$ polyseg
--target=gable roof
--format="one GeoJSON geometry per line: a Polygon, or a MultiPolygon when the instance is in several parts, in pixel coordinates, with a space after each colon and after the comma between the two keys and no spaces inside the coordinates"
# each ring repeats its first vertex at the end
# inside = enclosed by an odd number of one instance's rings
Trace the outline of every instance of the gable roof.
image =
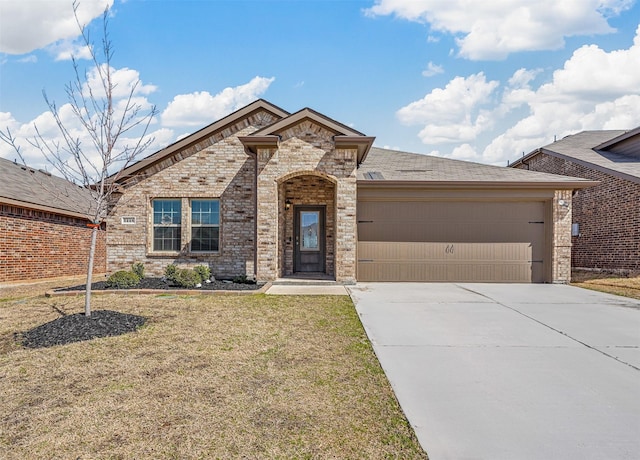
{"type": "Polygon", "coordinates": [[[540,148],[519,159],[509,166],[515,167],[521,164],[526,164],[527,160],[541,153],[564,159],[568,161],[618,177],[635,182],[640,184],[640,127],[630,131],[618,130],[585,131],[569,136],[540,148]]]}
{"type": "MultiPolygon", "coordinates": [[[[252,103],[224,117],[186,137],[177,141],[124,169],[118,176],[117,180],[125,179],[166,159],[177,152],[190,147],[218,132],[222,132],[228,127],[241,120],[261,111],[265,111],[273,115],[277,118],[282,118],[288,116],[288,112],[263,99],[258,99],[252,103]]],[[[112,180],[116,177],[111,176],[112,180]]]]}
{"type": "Polygon", "coordinates": [[[0,203],[82,218],[87,218],[87,215],[95,205],[89,190],[47,172],[28,167],[21,164],[0,158],[0,203]]]}
{"type": "Polygon", "coordinates": [[[304,108],[278,121],[247,136],[239,137],[240,141],[254,153],[257,146],[276,146],[281,138],[281,134],[289,128],[305,121],[310,121],[317,124],[334,133],[333,139],[337,147],[355,147],[358,151],[358,156],[357,161],[359,165],[365,159],[370,148],[375,138],[366,135],[324,115],[310,108],[304,108]]]}
{"type": "Polygon", "coordinates": [[[453,186],[466,187],[511,188],[539,188],[572,189],[589,187],[598,183],[584,179],[483,164],[419,154],[372,147],[366,160],[359,168],[357,174],[358,185],[371,186],[398,186],[407,185],[437,187],[449,187],[453,186]]]}

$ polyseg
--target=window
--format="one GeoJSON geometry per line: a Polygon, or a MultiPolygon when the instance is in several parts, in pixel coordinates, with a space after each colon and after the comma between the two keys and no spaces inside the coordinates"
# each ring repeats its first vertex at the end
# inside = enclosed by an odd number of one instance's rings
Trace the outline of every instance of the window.
{"type": "Polygon", "coordinates": [[[153,201],[153,251],[170,251],[175,252],[180,251],[181,239],[181,199],[157,199],[153,201]]]}
{"type": "Polygon", "coordinates": [[[191,200],[191,251],[196,252],[215,252],[219,250],[219,225],[220,219],[219,204],[219,200],[197,199],[191,200]]]}

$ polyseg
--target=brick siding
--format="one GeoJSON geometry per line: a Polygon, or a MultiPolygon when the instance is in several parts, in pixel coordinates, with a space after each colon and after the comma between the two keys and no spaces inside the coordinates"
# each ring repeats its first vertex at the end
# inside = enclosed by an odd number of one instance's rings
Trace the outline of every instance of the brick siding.
{"type": "MultiPolygon", "coordinates": [[[[86,274],[88,263],[89,249],[92,230],[86,226],[88,220],[15,206],[0,205],[0,282],[33,280],[86,274]]],[[[106,273],[105,231],[103,227],[98,234],[94,265],[94,273],[106,273]]]]}
{"type": "Polygon", "coordinates": [[[357,151],[353,149],[335,149],[333,133],[314,123],[303,121],[283,131],[277,149],[258,149],[257,158],[248,154],[239,139],[274,121],[273,117],[263,112],[258,112],[224,129],[223,133],[216,133],[144,170],[130,181],[123,194],[108,213],[108,272],[129,268],[133,262],[143,262],[149,274],[161,275],[168,264],[187,266],[207,264],[217,278],[228,278],[240,275],[255,276],[262,282],[292,273],[293,267],[293,248],[286,244],[293,232],[293,208],[298,205],[326,205],[326,257],[325,272],[343,282],[355,282],[356,188],[355,172],[357,151]],[[190,202],[191,198],[214,198],[220,200],[220,250],[216,253],[190,253],[190,202]],[[181,250],[174,253],[155,253],[152,247],[152,202],[154,198],[178,198],[182,200],[181,250]],[[135,217],[135,224],[123,224],[122,217],[135,217]],[[292,202],[291,211],[285,212],[284,205],[287,198],[292,202]]]}
{"type": "Polygon", "coordinates": [[[176,264],[182,267],[191,267],[202,264],[210,267],[213,275],[218,278],[230,278],[241,275],[254,276],[255,269],[255,159],[247,154],[238,137],[250,134],[262,126],[273,122],[274,118],[265,112],[258,112],[226,128],[223,134],[216,133],[146,169],[134,177],[123,195],[109,212],[107,241],[108,249],[108,272],[127,269],[135,262],[142,262],[150,275],[162,275],[167,265],[176,264]],[[191,198],[220,199],[220,236],[219,251],[214,253],[196,253],[190,251],[190,202],[191,198]],[[180,198],[182,202],[181,250],[174,253],[154,253],[152,246],[152,202],[154,198],[180,198]],[[135,217],[136,224],[122,224],[122,217],[135,217]]]}
{"type": "MultiPolygon", "coordinates": [[[[640,271],[640,184],[627,180],[556,157],[542,153],[526,161],[530,170],[564,175],[600,181],[600,185],[577,191],[573,198],[572,210],[573,216],[572,221],[579,224],[580,235],[572,237],[572,267],[640,271]]],[[[527,165],[521,164],[518,168],[527,169],[527,165]]]]}

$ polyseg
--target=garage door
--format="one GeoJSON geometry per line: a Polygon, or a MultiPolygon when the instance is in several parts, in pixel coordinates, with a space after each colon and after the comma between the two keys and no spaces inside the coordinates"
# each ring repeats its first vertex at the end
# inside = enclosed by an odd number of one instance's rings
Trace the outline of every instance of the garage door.
{"type": "Polygon", "coordinates": [[[545,202],[401,202],[363,201],[358,203],[358,218],[357,277],[359,281],[449,281],[472,282],[544,282],[545,228],[545,202]]]}

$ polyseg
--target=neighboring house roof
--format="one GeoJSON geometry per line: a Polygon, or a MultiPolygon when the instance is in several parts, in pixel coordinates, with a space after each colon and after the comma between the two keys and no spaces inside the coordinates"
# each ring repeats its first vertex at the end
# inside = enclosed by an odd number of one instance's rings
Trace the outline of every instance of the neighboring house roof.
{"type": "Polygon", "coordinates": [[[89,190],[42,170],[37,170],[15,162],[0,158],[0,203],[24,207],[71,216],[85,218],[92,208],[94,203],[89,190]]]}
{"type": "Polygon", "coordinates": [[[584,179],[476,163],[373,147],[358,170],[357,176],[358,184],[367,186],[392,185],[427,185],[431,186],[494,187],[549,188],[564,189],[582,188],[595,185],[598,183],[584,179]]]}
{"type": "Polygon", "coordinates": [[[630,131],[618,130],[585,131],[569,136],[533,151],[509,166],[516,167],[522,164],[526,165],[528,160],[534,156],[542,153],[560,158],[618,177],[635,182],[640,183],[640,127],[630,131]]]}

